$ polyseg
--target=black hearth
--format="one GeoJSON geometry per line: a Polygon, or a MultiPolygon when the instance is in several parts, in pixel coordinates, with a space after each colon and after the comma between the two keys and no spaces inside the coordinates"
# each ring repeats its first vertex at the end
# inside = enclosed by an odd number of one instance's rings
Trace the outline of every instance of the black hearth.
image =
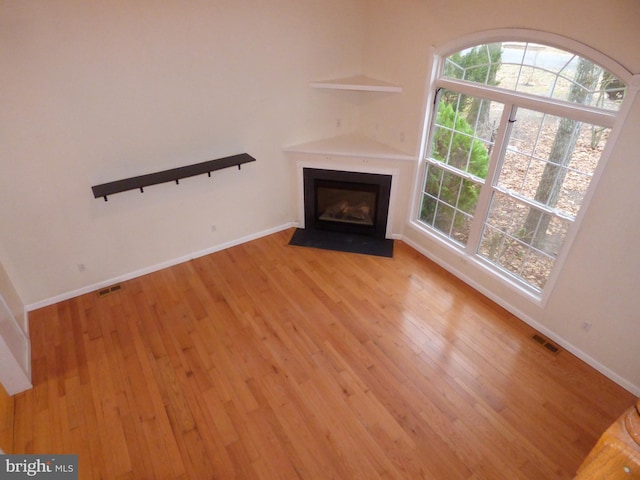
{"type": "Polygon", "coordinates": [[[393,240],[385,238],[389,208],[392,176],[388,175],[308,168],[303,168],[304,210],[305,228],[296,230],[290,243],[294,245],[389,257],[393,256],[393,240]]]}
{"type": "Polygon", "coordinates": [[[384,239],[386,233],[392,177],[388,175],[307,168],[303,168],[304,196],[305,228],[369,236],[384,239]]]}

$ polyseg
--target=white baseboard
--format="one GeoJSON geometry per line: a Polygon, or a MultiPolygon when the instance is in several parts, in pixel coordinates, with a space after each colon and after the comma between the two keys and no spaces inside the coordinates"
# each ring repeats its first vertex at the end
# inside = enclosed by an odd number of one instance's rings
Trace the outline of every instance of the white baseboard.
{"type": "MultiPolygon", "coordinates": [[[[636,396],[640,396],[640,386],[633,384],[559,336],[552,331],[465,275],[411,240],[400,234],[392,234],[391,238],[403,241],[426,257],[438,264],[487,297],[504,308],[529,325],[598,371],[636,396]]],[[[259,232],[197,252],[100,282],[28,305],[24,308],[27,312],[41,308],[85,294],[108,286],[144,275],[235,246],[290,228],[299,226],[297,222],[291,222],[286,224],[259,232]]]]}
{"type": "Polygon", "coordinates": [[[640,396],[640,386],[633,384],[573,345],[555,333],[503,299],[487,289],[441,259],[406,237],[402,237],[401,240],[464,282],[514,315],[518,318],[550,339],[604,375],[636,396],[640,396]]]}
{"type": "Polygon", "coordinates": [[[28,312],[51,305],[119,283],[151,273],[213,253],[220,251],[290,228],[296,225],[292,222],[246,236],[196,252],[170,260],[148,267],[134,271],[71,291],[40,301],[25,306],[25,310],[28,312]]]}

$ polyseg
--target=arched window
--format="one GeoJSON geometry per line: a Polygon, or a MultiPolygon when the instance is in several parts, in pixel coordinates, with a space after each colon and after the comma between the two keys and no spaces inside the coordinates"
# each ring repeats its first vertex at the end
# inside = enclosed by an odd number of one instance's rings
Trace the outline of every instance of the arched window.
{"type": "Polygon", "coordinates": [[[586,57],[548,45],[518,41],[505,41],[476,45],[439,58],[436,67],[439,73],[434,81],[435,99],[428,115],[423,158],[425,165],[415,223],[445,241],[453,248],[475,259],[495,273],[537,296],[541,295],[558,265],[558,258],[575,223],[619,111],[627,93],[625,82],[609,71],[586,57]]]}

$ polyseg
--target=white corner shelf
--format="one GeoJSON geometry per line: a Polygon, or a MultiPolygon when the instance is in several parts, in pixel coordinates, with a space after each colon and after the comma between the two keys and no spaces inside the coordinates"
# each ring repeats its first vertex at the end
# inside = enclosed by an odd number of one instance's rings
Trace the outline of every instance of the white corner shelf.
{"type": "Polygon", "coordinates": [[[387,145],[360,134],[353,133],[285,147],[285,152],[340,156],[398,160],[407,161],[413,161],[414,157],[387,145]]]}
{"type": "Polygon", "coordinates": [[[386,92],[399,93],[403,91],[402,87],[383,81],[375,79],[362,75],[357,75],[349,77],[322,81],[311,82],[310,86],[314,88],[341,90],[350,90],[376,92],[386,92]]]}

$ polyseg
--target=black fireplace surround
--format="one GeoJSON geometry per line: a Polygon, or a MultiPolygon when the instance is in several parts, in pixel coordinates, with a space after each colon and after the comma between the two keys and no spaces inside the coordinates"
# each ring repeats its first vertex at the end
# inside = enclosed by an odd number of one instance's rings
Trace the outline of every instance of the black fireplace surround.
{"type": "Polygon", "coordinates": [[[388,175],[323,169],[303,168],[305,229],[314,230],[322,230],[368,236],[380,239],[385,239],[389,209],[392,176],[388,175]]]}

